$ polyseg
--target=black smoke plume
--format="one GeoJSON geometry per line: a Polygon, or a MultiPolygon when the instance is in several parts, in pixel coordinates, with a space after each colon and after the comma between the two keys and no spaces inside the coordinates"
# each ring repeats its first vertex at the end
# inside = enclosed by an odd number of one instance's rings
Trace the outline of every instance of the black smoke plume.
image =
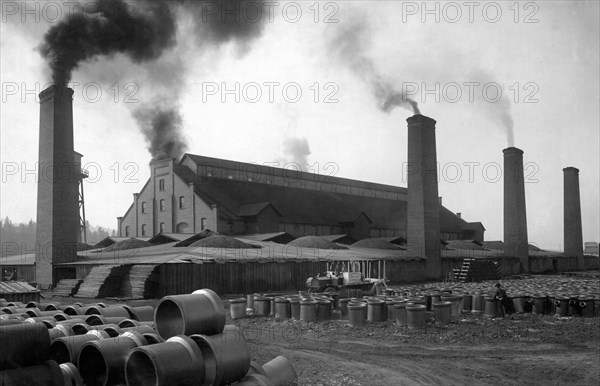
{"type": "Polygon", "coordinates": [[[177,108],[142,108],[134,111],[133,115],[145,136],[148,143],[148,149],[152,156],[152,160],[157,160],[176,157],[184,153],[186,149],[186,144],[182,132],[182,118],[177,108]]]}
{"type": "Polygon", "coordinates": [[[78,12],[66,16],[64,20],[52,27],[45,35],[39,51],[48,62],[51,69],[53,82],[58,85],[66,85],[71,79],[72,72],[82,63],[103,56],[111,56],[118,53],[124,54],[137,63],[153,60],[157,58],[168,48],[175,44],[176,21],[173,9],[166,1],[145,1],[134,3],[127,3],[121,0],[101,0],[94,2],[95,6],[80,8],[78,12]]]}
{"type": "MultiPolygon", "coordinates": [[[[110,58],[117,54],[123,54],[133,62],[139,64],[148,63],[153,64],[164,54],[175,54],[176,50],[169,50],[177,45],[178,17],[183,13],[193,16],[192,34],[199,47],[216,46],[230,42],[237,43],[246,50],[250,48],[250,43],[261,35],[265,20],[269,19],[268,8],[264,6],[264,1],[236,0],[196,1],[139,0],[134,2],[122,0],[97,0],[82,4],[71,14],[48,30],[38,50],[50,66],[53,83],[66,86],[71,79],[73,71],[83,64],[104,57],[110,58]]],[[[172,101],[169,106],[153,107],[160,98],[154,97],[141,101],[142,107],[136,107],[133,113],[147,139],[153,159],[165,157],[178,158],[186,147],[181,131],[182,120],[177,108],[185,71],[185,58],[175,58],[169,61],[176,66],[153,66],[149,83],[154,79],[155,84],[146,84],[145,89],[164,89],[164,79],[171,79],[168,92],[172,101]]],[[[189,31],[185,31],[184,36],[190,35],[189,31]]]]}
{"type": "Polygon", "coordinates": [[[420,114],[417,102],[413,100],[396,89],[391,82],[385,79],[377,70],[372,60],[366,56],[365,52],[369,44],[367,36],[367,27],[365,17],[352,20],[343,26],[335,26],[335,34],[329,42],[329,49],[336,54],[340,62],[344,64],[354,72],[362,79],[368,82],[378,103],[378,107],[385,112],[389,112],[398,107],[404,107],[410,110],[415,114],[420,114]]]}

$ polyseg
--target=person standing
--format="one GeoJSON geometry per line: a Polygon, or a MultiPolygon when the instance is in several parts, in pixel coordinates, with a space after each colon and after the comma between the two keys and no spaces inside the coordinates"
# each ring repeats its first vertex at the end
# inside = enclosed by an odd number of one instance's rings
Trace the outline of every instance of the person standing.
{"type": "Polygon", "coordinates": [[[500,313],[504,319],[505,314],[512,315],[512,308],[508,297],[506,291],[502,287],[500,283],[496,283],[496,292],[494,298],[498,300],[500,313]]]}

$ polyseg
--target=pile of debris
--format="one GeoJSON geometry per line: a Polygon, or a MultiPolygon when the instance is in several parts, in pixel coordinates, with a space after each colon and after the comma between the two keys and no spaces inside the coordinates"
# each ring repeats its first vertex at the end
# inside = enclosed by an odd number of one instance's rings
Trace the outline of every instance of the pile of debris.
{"type": "Polygon", "coordinates": [[[281,355],[261,366],[253,361],[241,329],[233,325],[225,325],[225,310],[219,296],[210,289],[202,289],[189,294],[168,296],[161,299],[155,309],[149,306],[135,307],[99,303],[87,305],[79,303],[69,305],[30,303],[9,303],[0,299],[0,379],[2,384],[19,385],[173,385],[290,385],[296,382],[296,373],[291,363],[281,355]]]}

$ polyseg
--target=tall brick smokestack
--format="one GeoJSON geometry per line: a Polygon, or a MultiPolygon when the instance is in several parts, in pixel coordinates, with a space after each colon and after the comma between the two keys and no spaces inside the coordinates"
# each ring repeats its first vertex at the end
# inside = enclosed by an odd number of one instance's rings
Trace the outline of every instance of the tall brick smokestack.
{"type": "Polygon", "coordinates": [[[36,281],[44,288],[53,283],[56,278],[53,272],[53,264],[74,261],[76,256],[77,235],[79,231],[79,223],[77,185],[80,171],[74,160],[73,117],[72,100],[73,90],[65,87],[51,86],[40,93],[40,121],[37,212],[36,247],[36,281]]]}
{"type": "Polygon", "coordinates": [[[578,269],[584,269],[583,246],[582,225],[580,200],[579,177],[579,169],[572,167],[563,168],[564,180],[564,254],[568,257],[577,257],[577,261],[578,269]]]}
{"type": "Polygon", "coordinates": [[[407,244],[409,253],[414,256],[427,258],[426,271],[429,278],[440,278],[441,272],[439,201],[438,194],[437,163],[435,129],[436,121],[423,115],[417,114],[407,119],[408,125],[408,156],[407,179],[408,184],[407,235],[407,244]]]}
{"type": "Polygon", "coordinates": [[[519,257],[521,264],[521,271],[528,272],[529,268],[528,237],[527,232],[526,207],[524,183],[523,158],[523,151],[514,147],[510,147],[503,150],[504,156],[504,256],[519,257]]]}

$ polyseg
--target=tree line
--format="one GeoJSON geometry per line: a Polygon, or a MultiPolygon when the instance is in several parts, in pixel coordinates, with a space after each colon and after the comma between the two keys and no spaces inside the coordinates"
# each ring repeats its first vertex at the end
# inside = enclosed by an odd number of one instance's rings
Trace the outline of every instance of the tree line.
{"type": "MultiPolygon", "coordinates": [[[[0,240],[2,244],[1,252],[1,256],[7,256],[25,253],[33,253],[35,249],[36,235],[36,222],[32,220],[26,223],[13,223],[8,216],[0,220],[0,240]]],[[[115,236],[117,232],[113,229],[98,226],[93,226],[86,220],[86,226],[87,244],[92,245],[109,236],[115,236]]]]}

